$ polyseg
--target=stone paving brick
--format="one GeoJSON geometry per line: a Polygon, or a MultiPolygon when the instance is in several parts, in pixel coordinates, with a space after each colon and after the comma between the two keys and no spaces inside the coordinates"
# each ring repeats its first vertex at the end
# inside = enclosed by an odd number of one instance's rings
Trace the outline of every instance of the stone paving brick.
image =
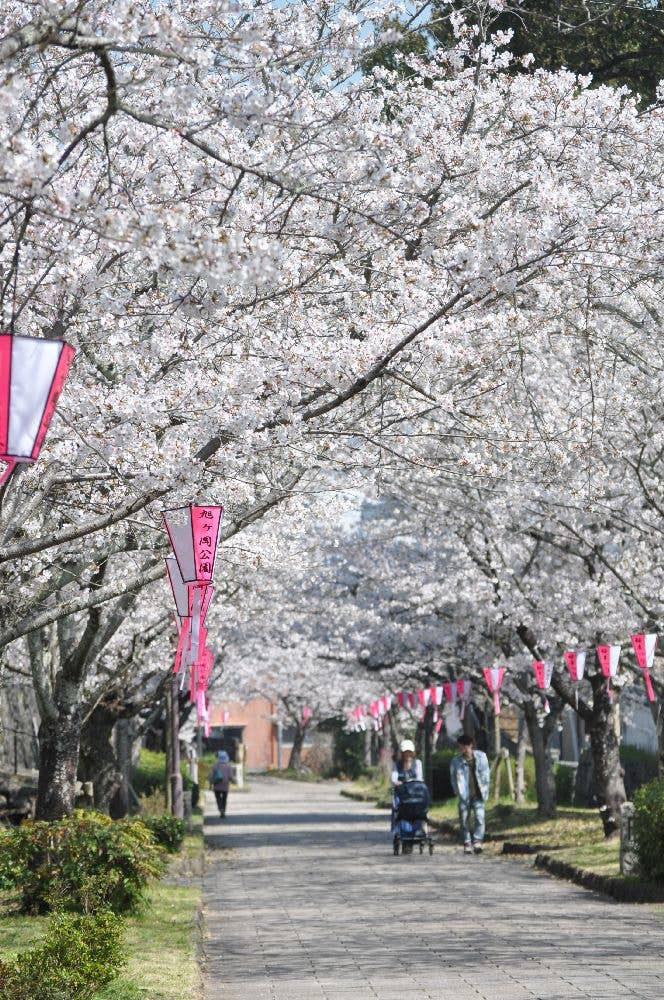
{"type": "Polygon", "coordinates": [[[657,908],[619,904],[544,875],[523,864],[486,857],[470,858],[448,844],[437,844],[434,856],[393,857],[385,812],[341,798],[337,786],[262,779],[253,781],[251,794],[232,796],[226,820],[206,816],[206,837],[214,850],[205,879],[206,925],[206,1000],[404,1000],[662,1000],[664,996],[664,917],[657,908]]]}

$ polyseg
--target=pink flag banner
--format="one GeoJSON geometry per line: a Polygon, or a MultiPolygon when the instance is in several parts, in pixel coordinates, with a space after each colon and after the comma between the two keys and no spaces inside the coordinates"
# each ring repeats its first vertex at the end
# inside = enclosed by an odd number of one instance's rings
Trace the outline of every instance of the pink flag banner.
{"type": "Polygon", "coordinates": [[[218,506],[202,506],[192,505],[191,510],[191,522],[192,530],[194,563],[197,582],[210,582],[213,578],[222,508],[218,506]]]}
{"type": "Polygon", "coordinates": [[[443,687],[444,696],[447,702],[451,703],[455,701],[457,692],[456,687],[450,682],[444,682],[443,687]]]}
{"type": "Polygon", "coordinates": [[[173,672],[177,674],[179,672],[182,661],[183,655],[190,637],[190,618],[184,618],[179,632],[174,664],[174,668],[173,672]]]}
{"type": "Polygon", "coordinates": [[[416,707],[417,701],[417,697],[415,692],[410,691],[412,692],[408,692],[408,704],[411,709],[416,707]]]}
{"type": "Polygon", "coordinates": [[[435,685],[428,688],[429,699],[429,703],[435,706],[438,704],[437,699],[437,689],[435,685]]]}
{"type": "Polygon", "coordinates": [[[396,695],[399,706],[403,709],[406,705],[406,701],[407,697],[406,692],[399,690],[396,695]]]}
{"type": "Polygon", "coordinates": [[[0,484],[7,480],[18,462],[33,462],[37,459],[56,408],[58,400],[75,353],[74,348],[62,341],[4,334],[0,338],[0,461],[7,464],[0,477],[0,484]]]}
{"type": "Polygon", "coordinates": [[[209,583],[212,579],[216,556],[216,549],[222,508],[218,506],[203,506],[192,505],[164,511],[163,516],[164,522],[184,583],[209,583]]]}
{"type": "Polygon", "coordinates": [[[500,714],[500,705],[499,692],[502,684],[505,671],[504,667],[492,667],[484,668],[483,672],[489,691],[493,694],[494,702],[494,708],[495,714],[500,714]]]}
{"type": "Polygon", "coordinates": [[[302,721],[305,726],[307,725],[310,719],[312,714],[312,709],[308,706],[304,706],[302,712],[302,721]]]}
{"type": "Polygon", "coordinates": [[[643,672],[648,699],[651,703],[656,701],[655,695],[650,674],[652,667],[658,639],[658,634],[632,634],[631,639],[637,661],[643,672]]]}

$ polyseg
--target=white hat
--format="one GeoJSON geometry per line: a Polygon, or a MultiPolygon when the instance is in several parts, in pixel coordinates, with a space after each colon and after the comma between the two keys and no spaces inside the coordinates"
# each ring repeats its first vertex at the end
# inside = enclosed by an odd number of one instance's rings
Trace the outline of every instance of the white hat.
{"type": "Polygon", "coordinates": [[[409,751],[413,753],[415,752],[415,746],[412,740],[408,739],[404,739],[400,745],[400,749],[401,753],[409,751]]]}

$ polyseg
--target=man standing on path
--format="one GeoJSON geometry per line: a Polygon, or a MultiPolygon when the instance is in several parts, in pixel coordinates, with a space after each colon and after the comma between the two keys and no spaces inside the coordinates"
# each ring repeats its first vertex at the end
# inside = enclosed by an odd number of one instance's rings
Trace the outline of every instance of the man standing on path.
{"type": "Polygon", "coordinates": [[[459,818],[464,844],[464,853],[469,854],[473,853],[478,854],[482,852],[485,829],[485,803],[489,794],[490,771],[487,755],[474,747],[474,742],[472,736],[461,734],[458,739],[460,753],[454,756],[451,763],[450,772],[452,787],[458,799],[459,818]],[[470,815],[471,809],[475,815],[474,834],[470,830],[470,815]]]}

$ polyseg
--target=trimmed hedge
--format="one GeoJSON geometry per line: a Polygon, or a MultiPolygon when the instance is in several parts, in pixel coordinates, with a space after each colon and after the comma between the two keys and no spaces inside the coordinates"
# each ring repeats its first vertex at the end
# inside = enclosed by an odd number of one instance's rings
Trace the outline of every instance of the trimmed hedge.
{"type": "Polygon", "coordinates": [[[164,868],[163,854],[147,826],[140,820],[113,820],[103,814],[92,811],[76,811],[72,817],[55,822],[28,822],[0,834],[0,889],[19,890],[21,910],[27,913],[43,913],[53,910],[88,913],[104,909],[117,913],[136,911],[143,901],[145,888],[150,878],[162,876],[164,868]]]}
{"type": "Polygon", "coordinates": [[[44,941],[10,962],[0,962],[0,996],[18,1000],[92,1000],[99,990],[116,979],[124,962],[122,954],[122,921],[116,916],[107,912],[83,916],[60,913],[52,917],[44,941]]]}
{"type": "Polygon", "coordinates": [[[659,778],[654,781],[639,788],[634,795],[634,836],[640,871],[643,876],[657,882],[664,882],[664,778],[659,778]]]}

